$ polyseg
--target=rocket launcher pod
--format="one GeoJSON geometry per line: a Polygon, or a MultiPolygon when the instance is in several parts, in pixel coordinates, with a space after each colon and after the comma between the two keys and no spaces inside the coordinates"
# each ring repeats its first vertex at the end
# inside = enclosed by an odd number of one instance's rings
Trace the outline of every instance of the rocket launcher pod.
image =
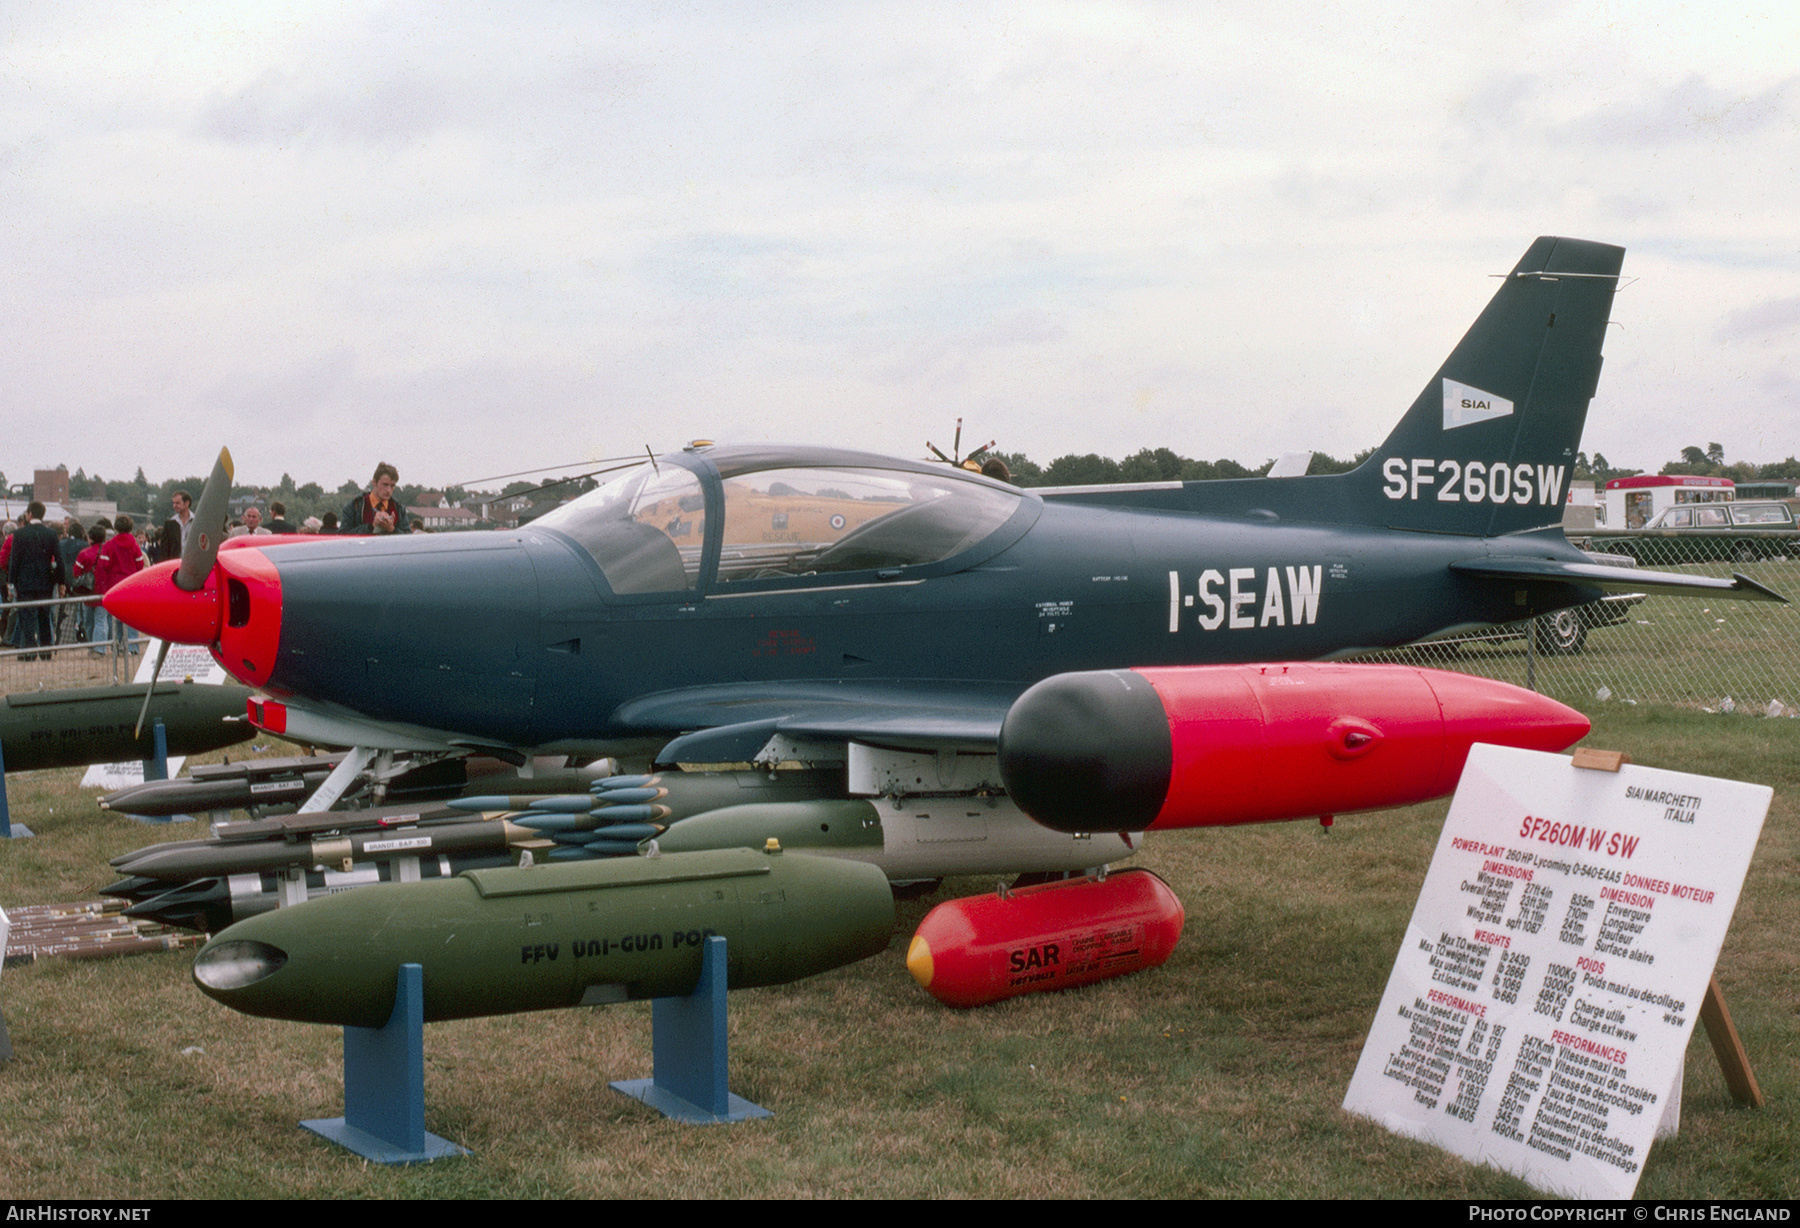
{"type": "Polygon", "coordinates": [[[193,979],[208,996],[245,1013],[278,1019],[364,1027],[385,1025],[392,1011],[400,964],[417,963],[423,967],[425,1021],[433,1021],[689,994],[698,982],[704,938],[718,934],[728,940],[728,984],[732,989],[779,984],[822,972],[886,950],[893,927],[893,903],[885,876],[863,863],[770,851],[737,850],[469,871],[452,879],[369,887],[289,907],[235,924],[210,941],[194,961],[193,979]]]}
{"type": "Polygon", "coordinates": [[[1288,664],[1149,668],[1061,674],[1029,688],[1007,713],[998,743],[1001,775],[1016,804],[1041,824],[1063,832],[1163,829],[1283,820],[1404,806],[1453,792],[1472,743],[1479,742],[1558,752],[1588,733],[1587,718],[1558,702],[1506,683],[1444,671],[1380,664],[1288,664]]]}
{"type": "MultiPolygon", "coordinates": [[[[127,685],[16,693],[0,697],[0,743],[8,772],[147,759],[154,753],[154,738],[148,725],[140,737],[135,730],[149,684],[127,685]]],[[[168,681],[155,684],[149,715],[164,722],[169,754],[197,754],[243,742],[256,733],[242,718],[248,690],[236,685],[219,686],[168,681]]]]}
{"type": "Polygon", "coordinates": [[[956,1007],[974,1007],[1024,994],[1061,990],[1160,965],[1172,954],[1186,918],[1180,901],[1162,879],[1147,870],[1132,869],[1105,877],[1067,880],[944,902],[925,915],[910,945],[906,964],[916,981],[942,1003],[956,1007]]]}

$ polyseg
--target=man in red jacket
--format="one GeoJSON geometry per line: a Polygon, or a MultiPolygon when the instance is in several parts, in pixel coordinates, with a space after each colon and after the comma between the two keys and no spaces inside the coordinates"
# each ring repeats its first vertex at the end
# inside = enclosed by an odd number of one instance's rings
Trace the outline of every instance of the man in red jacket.
{"type": "MultiPolygon", "coordinates": [[[[95,592],[102,596],[117,583],[145,567],[146,559],[133,531],[134,523],[128,515],[121,514],[115,522],[116,533],[101,547],[95,566],[95,592]]],[[[127,628],[115,619],[110,619],[110,635],[122,647],[130,637],[127,628]]],[[[97,612],[97,618],[108,618],[103,608],[97,612]]]]}

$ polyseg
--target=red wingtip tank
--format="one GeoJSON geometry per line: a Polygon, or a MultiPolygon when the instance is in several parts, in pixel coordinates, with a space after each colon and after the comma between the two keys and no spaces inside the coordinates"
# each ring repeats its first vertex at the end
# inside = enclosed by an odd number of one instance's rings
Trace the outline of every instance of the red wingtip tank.
{"type": "Polygon", "coordinates": [[[1494,680],[1409,666],[1370,664],[1285,664],[1148,668],[1058,675],[1032,687],[1011,707],[1001,732],[999,760],[1004,782],[1017,804],[1040,823],[1060,831],[1152,830],[1286,820],[1405,806],[1451,793],[1473,742],[1558,752],[1586,735],[1590,724],[1580,713],[1546,697],[1494,680]]]}
{"type": "Polygon", "coordinates": [[[938,1000],[954,1008],[976,1007],[1023,994],[1062,990],[1161,965],[1172,954],[1184,926],[1185,912],[1171,889],[1151,871],[1133,869],[1100,878],[1085,877],[948,901],[935,907],[920,924],[908,951],[907,965],[915,980],[938,1000]]]}

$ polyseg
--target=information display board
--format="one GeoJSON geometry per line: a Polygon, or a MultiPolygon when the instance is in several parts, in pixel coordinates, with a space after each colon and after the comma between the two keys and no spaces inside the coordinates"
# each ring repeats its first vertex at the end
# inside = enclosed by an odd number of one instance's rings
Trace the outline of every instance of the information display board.
{"type": "Polygon", "coordinates": [[[1511,1172],[1546,1191],[1589,1199],[1631,1196],[1687,1046],[1772,796],[1769,787],[1626,765],[1616,773],[1575,768],[1568,757],[1478,744],[1472,751],[1343,1107],[1399,1133],[1511,1172]]]}

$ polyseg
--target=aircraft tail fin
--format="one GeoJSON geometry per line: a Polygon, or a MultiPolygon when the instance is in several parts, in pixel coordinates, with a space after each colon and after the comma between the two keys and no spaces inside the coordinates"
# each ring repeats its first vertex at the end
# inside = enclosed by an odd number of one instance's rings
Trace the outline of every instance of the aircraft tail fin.
{"type": "Polygon", "coordinates": [[[1595,393],[1602,362],[1601,351],[1624,248],[1568,238],[1540,237],[1531,246],[1383,445],[1348,478],[1366,518],[1388,527],[1489,536],[1559,525],[1590,398],[1595,393]]]}

